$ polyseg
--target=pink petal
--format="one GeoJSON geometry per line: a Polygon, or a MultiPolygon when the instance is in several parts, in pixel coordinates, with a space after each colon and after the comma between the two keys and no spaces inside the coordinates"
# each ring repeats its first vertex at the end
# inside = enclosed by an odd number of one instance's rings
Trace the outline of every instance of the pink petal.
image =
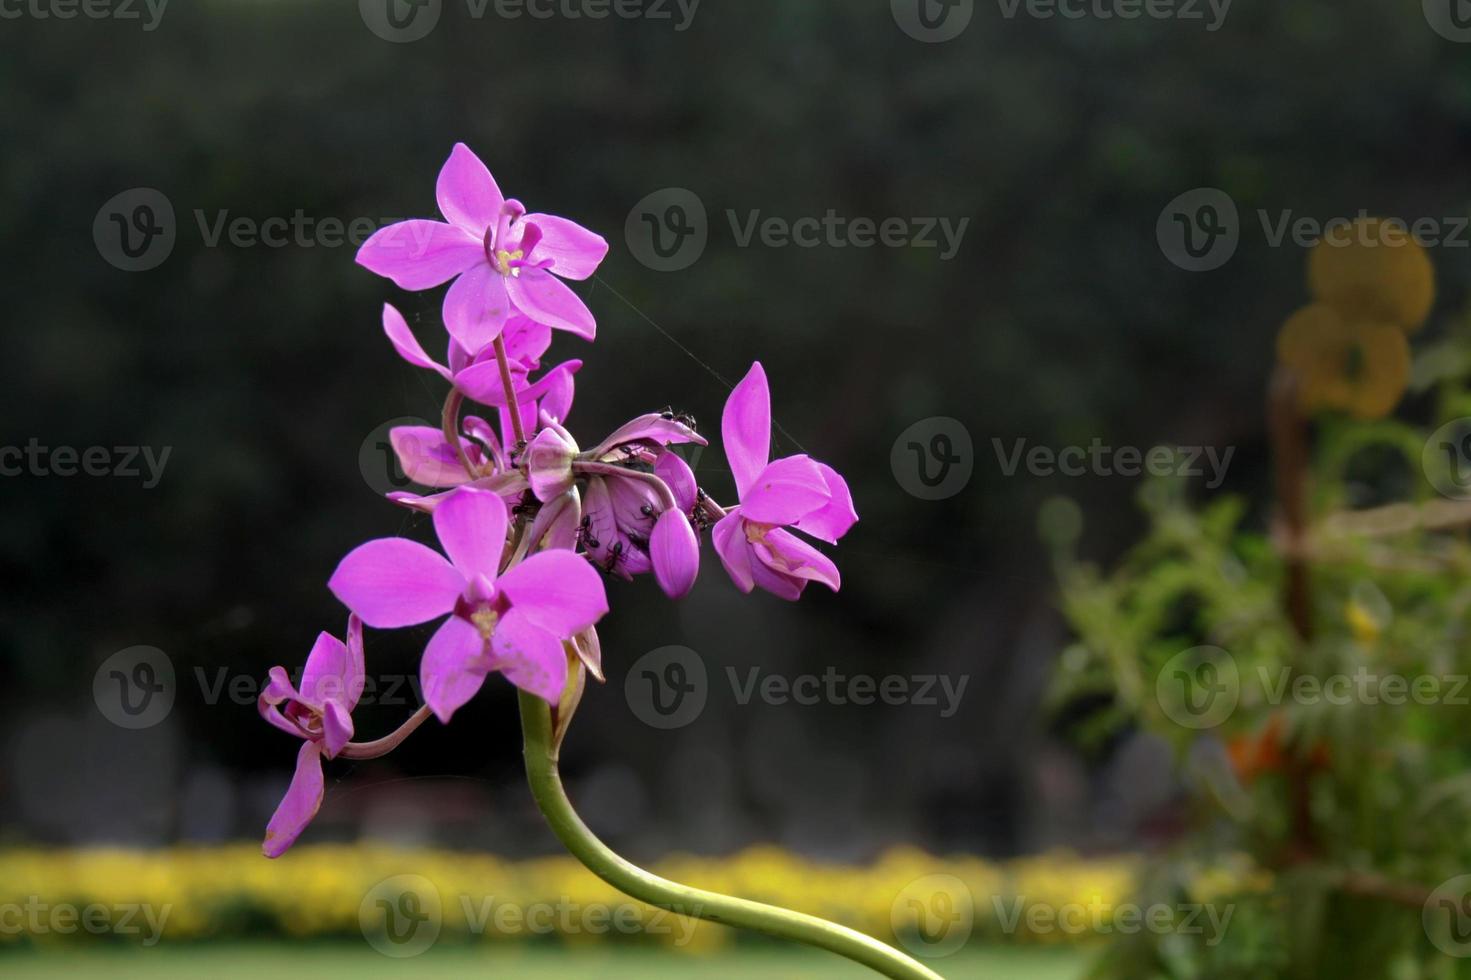
{"type": "Polygon", "coordinates": [[[734,583],[742,592],[751,593],[755,583],[752,568],[751,549],[745,534],[745,523],[737,511],[732,510],[716,524],[712,532],[712,540],[723,565],[734,583]]]}
{"type": "Polygon", "coordinates": [[[416,366],[434,370],[447,380],[453,380],[449,369],[432,360],[423,349],[411,331],[401,313],[390,304],[385,304],[382,319],[385,333],[398,354],[406,361],[416,366]]]}
{"type": "Polygon", "coordinates": [[[520,362],[529,370],[535,370],[539,365],[539,359],[546,353],[551,343],[551,328],[522,314],[513,314],[508,320],[503,332],[507,355],[512,362],[520,362]]]}
{"type": "Polygon", "coordinates": [[[432,520],[441,545],[459,573],[468,581],[482,575],[490,584],[495,581],[506,542],[508,515],[504,500],[495,493],[466,486],[454,492],[435,509],[432,520]]]}
{"type": "Polygon", "coordinates": [[[858,518],[849,489],[844,479],[829,465],[818,463],[829,493],[829,502],[821,508],[805,515],[791,526],[828,543],[835,543],[857,522],[858,518]]]}
{"type": "Polygon", "coordinates": [[[495,224],[504,201],[503,195],[485,164],[464,143],[457,143],[442,168],[437,179],[436,196],[441,213],[453,224],[482,239],[486,231],[495,224]]]}
{"type": "Polygon", "coordinates": [[[442,430],[426,426],[403,426],[390,429],[390,442],[403,472],[412,482],[429,487],[455,487],[470,481],[471,477],[456,451],[445,439],[442,430]]]}
{"type": "Polygon", "coordinates": [[[694,474],[689,465],[675,452],[666,452],[661,454],[653,470],[654,474],[662,479],[670,489],[680,509],[686,513],[692,511],[698,501],[698,485],[694,474]]]}
{"type": "Polygon", "coordinates": [[[656,521],[649,543],[650,556],[656,581],[670,598],[679,599],[688,594],[696,579],[699,567],[699,540],[685,515],[675,510],[665,510],[656,521]]]}
{"type": "Polygon", "coordinates": [[[593,677],[601,683],[605,681],[602,665],[602,655],[599,637],[595,627],[590,627],[572,638],[571,642],[576,653],[593,677]]]}
{"type": "Polygon", "coordinates": [[[829,491],[821,469],[808,456],[800,455],[776,460],[764,468],[752,483],[741,492],[741,511],[748,521],[773,525],[788,525],[829,503],[829,491]]]}
{"type": "Polygon", "coordinates": [[[276,666],[268,671],[268,682],[258,698],[258,711],[262,718],[275,727],[288,734],[300,738],[304,737],[302,730],[294,723],[283,716],[279,709],[280,705],[288,701],[301,699],[291,682],[284,667],[276,666]]]}
{"type": "Polygon", "coordinates": [[[564,421],[570,413],[575,394],[574,369],[569,366],[575,363],[580,367],[580,362],[568,362],[555,368],[543,378],[545,393],[537,401],[539,412],[554,420],[564,421]]]}
{"type": "Polygon", "coordinates": [[[528,532],[532,550],[575,549],[582,510],[580,496],[574,486],[562,495],[546,503],[541,507],[528,532]]]}
{"type": "Polygon", "coordinates": [[[320,707],[328,700],[344,698],[347,694],[345,675],[348,669],[348,650],[345,644],[327,632],[321,632],[308,656],[302,675],[300,690],[302,700],[313,706],[320,707]]]}
{"type": "Polygon", "coordinates": [[[738,493],[742,496],[767,464],[770,457],[770,395],[766,377],[760,362],[755,362],[746,376],[733,390],[726,403],[722,419],[722,438],[726,455],[734,477],[738,493]]]}
{"type": "Polygon", "coordinates": [[[803,582],[814,581],[822,583],[835,592],[839,590],[841,583],[840,574],[835,564],[826,556],[796,536],[782,529],[767,530],[761,541],[751,546],[759,564],[781,575],[803,582]]]}
{"type": "Polygon", "coordinates": [[[569,550],[540,551],[507,571],[499,583],[499,590],[511,600],[512,607],[529,621],[561,638],[566,638],[598,621],[609,609],[603,581],[586,559],[569,550]]]}
{"type": "Polygon", "coordinates": [[[507,279],[485,262],[468,270],[451,285],[445,296],[442,312],[446,328],[456,341],[474,355],[489,345],[499,336],[510,313],[510,305],[506,290],[507,279]]]}
{"type": "Polygon", "coordinates": [[[377,628],[395,628],[423,623],[451,611],[466,585],[464,577],[439,554],[421,544],[402,538],[386,538],[370,541],[353,550],[343,559],[328,583],[333,594],[368,625],[377,628]]]}
{"type": "Polygon", "coordinates": [[[453,225],[429,220],[413,219],[384,227],[373,234],[360,248],[356,257],[358,264],[408,290],[421,290],[440,285],[479,264],[487,264],[481,240],[453,225]]]}
{"type": "Polygon", "coordinates": [[[566,654],[558,637],[534,623],[521,609],[513,608],[497,625],[491,640],[493,668],[503,673],[512,684],[542,698],[554,706],[558,704],[566,684],[568,667],[566,654]]]}
{"type": "Polygon", "coordinates": [[[629,421],[610,434],[592,453],[597,458],[603,458],[615,453],[619,446],[637,442],[660,446],[683,443],[693,443],[707,446],[707,440],[685,424],[673,419],[666,419],[659,413],[650,413],[629,421]]]}
{"type": "Polygon", "coordinates": [[[269,858],[279,857],[291,846],[318,812],[324,793],[324,782],[319,749],[316,743],[308,741],[299,750],[295,774],[285,796],[268,823],[263,844],[263,853],[269,858]]]}
{"type": "Polygon", "coordinates": [[[596,325],[594,317],[580,298],[555,276],[541,269],[523,268],[518,276],[510,277],[506,280],[511,302],[515,307],[533,319],[555,328],[568,331],[589,340],[595,339],[596,325]]]}
{"type": "Polygon", "coordinates": [[[784,600],[795,601],[799,599],[807,582],[776,570],[756,559],[751,566],[754,581],[756,586],[784,600]]]}
{"type": "Polygon", "coordinates": [[[353,724],[348,710],[338,700],[330,700],[325,703],[322,710],[323,730],[322,747],[327,758],[334,758],[351,739],[353,734],[353,724]]]}
{"type": "Polygon", "coordinates": [[[536,213],[524,216],[523,223],[536,225],[543,234],[532,255],[537,259],[552,258],[551,271],[564,278],[581,281],[591,276],[608,252],[608,244],[605,239],[569,219],[546,214],[536,213]]]}
{"type": "Polygon", "coordinates": [[[566,494],[574,485],[572,462],[578,451],[578,447],[568,432],[559,425],[553,424],[542,429],[529,443],[523,456],[532,490],[539,501],[547,502],[566,494]]]}
{"type": "Polygon", "coordinates": [[[480,689],[490,668],[491,661],[486,655],[486,644],[477,627],[458,616],[451,616],[436,632],[428,644],[421,662],[420,673],[426,703],[442,722],[448,723],[453,713],[470,700],[480,689]]]}
{"type": "Polygon", "coordinates": [[[347,661],[344,679],[349,696],[344,703],[350,712],[357,704],[365,687],[366,683],[362,620],[357,615],[350,615],[347,628],[347,661]]]}

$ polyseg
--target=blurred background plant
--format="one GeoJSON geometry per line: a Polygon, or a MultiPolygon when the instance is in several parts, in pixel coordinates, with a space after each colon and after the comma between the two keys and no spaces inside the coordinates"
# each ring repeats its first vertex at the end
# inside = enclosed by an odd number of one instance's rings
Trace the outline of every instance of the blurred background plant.
{"type": "Polygon", "coordinates": [[[1172,744],[1192,801],[1177,839],[1161,852],[1140,886],[1154,901],[1189,891],[1177,869],[1244,852],[1271,887],[1223,891],[1212,900],[1236,907],[1235,927],[1213,947],[1184,934],[1128,936],[1111,950],[1093,975],[1122,978],[1439,978],[1471,976],[1471,962],[1460,958],[1464,892],[1436,892],[1471,866],[1468,693],[1471,584],[1471,504],[1438,493],[1461,486],[1462,439],[1471,433],[1471,373],[1465,369],[1471,326],[1463,315],[1412,363],[1405,335],[1418,329],[1432,306],[1433,278],[1425,251],[1398,226],[1372,219],[1356,221],[1341,245],[1319,242],[1308,259],[1313,302],[1288,318],[1277,339],[1278,366],[1268,404],[1277,474],[1271,534],[1244,526],[1253,501],[1237,495],[1202,504],[1189,500],[1180,481],[1160,479],[1139,494],[1149,531],[1112,571],[1102,571],[1075,554],[1083,514],[1068,499],[1053,500],[1041,519],[1062,582],[1063,609],[1078,638],[1062,655],[1051,699],[1085,745],[1134,725],[1172,744]],[[1390,416],[1409,392],[1403,414],[1415,422],[1390,416]]]}

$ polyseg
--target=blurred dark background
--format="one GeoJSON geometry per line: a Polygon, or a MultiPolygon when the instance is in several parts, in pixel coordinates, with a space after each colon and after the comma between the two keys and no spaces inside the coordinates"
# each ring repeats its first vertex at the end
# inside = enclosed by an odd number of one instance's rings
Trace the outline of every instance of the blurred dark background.
{"type": "MultiPolygon", "coordinates": [[[[378,327],[381,303],[395,301],[437,355],[440,290],[408,295],[353,265],[354,246],[321,224],[434,215],[434,175],[456,140],[472,145],[509,194],[602,232],[613,247],[597,278],[579,287],[600,322],[595,346],[559,336],[552,355],[585,359],[571,426],[587,446],[628,417],[669,404],[694,414],[713,437],[729,385],[759,358],[770,374],[783,451],[807,450],[847,474],[863,521],[834,552],[845,579],[839,595],[815,587],[796,605],[733,590],[710,548],[694,595],[670,604],[648,580],[610,586],[614,610],[600,627],[610,683],[589,692],[564,754],[570,788],[594,827],[637,856],[772,841],[825,857],[862,858],[896,842],[1004,856],[1062,844],[1089,850],[1144,841],[1171,792],[1163,750],[1125,738],[1097,756],[1080,756],[1040,705],[1052,661],[1067,642],[1035,516],[1047,496],[1071,495],[1087,513],[1086,552],[1106,561],[1137,533],[1135,477],[1006,475],[994,444],[1234,447],[1222,491],[1259,495],[1266,483],[1261,406],[1275,328],[1305,297],[1302,248],[1272,245],[1257,216],[1463,216],[1471,120],[1471,48],[1437,34],[1416,0],[1237,1],[1223,20],[1039,18],[981,2],[959,37],[937,44],[910,37],[884,0],[707,0],[685,18],[512,18],[450,0],[425,38],[393,44],[371,29],[372,5],[238,1],[169,5],[158,20],[20,15],[0,20],[0,279],[6,286],[0,446],[170,448],[162,478],[17,475],[0,480],[0,841],[54,843],[256,839],[290,775],[296,745],[257,719],[252,688],[275,663],[297,670],[318,629],[341,633],[345,616],[324,585],[340,555],[365,538],[428,529],[388,504],[360,462],[389,420],[438,417],[441,382],[397,359],[378,327]],[[957,712],[924,705],[739,704],[726,674],[769,673],[968,678],[957,712]],[[820,217],[969,220],[959,249],[741,246],[727,216],[820,217]],[[1155,224],[1172,199],[1200,187],[1223,189],[1240,209],[1240,247],[1218,269],[1184,271],[1158,245],[1155,224]],[[710,676],[706,710],[677,731],[644,725],[624,694],[631,664],[670,644],[695,650],[710,676]],[[143,644],[165,652],[176,673],[173,710],[140,731],[113,725],[94,702],[94,675],[110,655],[143,644]],[[708,247],[687,268],[661,273],[640,262],[624,232],[639,202],[671,186],[693,191],[708,212],[708,247]],[[921,499],[890,457],[900,434],[937,416],[956,419],[971,438],[969,483],[942,500],[921,499]],[[151,270],[119,269],[94,235],[112,199],[155,188],[174,210],[172,250],[151,270]],[[218,220],[294,220],[308,227],[281,247],[210,241],[218,220]]],[[[552,847],[523,789],[513,689],[496,681],[446,729],[433,722],[383,762],[330,764],[328,799],[308,841],[376,836],[528,854],[552,847]]],[[[368,634],[369,674],[413,675],[428,629],[368,634]]],[[[1464,251],[1434,248],[1442,311],[1460,308],[1468,272],[1464,251]]],[[[413,705],[371,704],[358,713],[360,734],[387,733],[413,705]]],[[[715,445],[695,465],[717,497],[732,491],[715,445]]]]}

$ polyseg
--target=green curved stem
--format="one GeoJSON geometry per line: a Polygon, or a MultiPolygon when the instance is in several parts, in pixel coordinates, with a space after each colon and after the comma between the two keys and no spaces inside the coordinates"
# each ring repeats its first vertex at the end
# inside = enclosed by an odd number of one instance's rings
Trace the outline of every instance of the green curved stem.
{"type": "Polygon", "coordinates": [[[577,859],[602,880],[639,901],[680,914],[758,932],[831,951],[896,980],[944,980],[939,975],[894,948],[864,934],[817,917],[679,884],[647,872],[614,853],[593,834],[574,810],[561,784],[549,705],[535,695],[519,693],[527,773],[535,801],[559,840],[577,859]]]}

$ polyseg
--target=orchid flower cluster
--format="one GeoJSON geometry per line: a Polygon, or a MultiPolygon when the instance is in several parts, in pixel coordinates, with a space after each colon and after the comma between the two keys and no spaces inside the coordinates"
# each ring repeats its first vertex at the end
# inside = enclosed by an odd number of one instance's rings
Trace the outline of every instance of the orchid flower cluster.
{"type": "Polygon", "coordinates": [[[432,713],[444,724],[478,692],[492,672],[550,704],[560,737],[583,692],[585,674],[604,679],[597,624],[609,610],[603,575],[629,579],[648,572],[671,599],[686,596],[699,573],[701,536],[709,529],[720,561],[737,587],[796,600],[811,581],[839,589],[837,566],[802,536],[834,544],[858,520],[846,482],[833,469],[802,454],[771,460],[771,412],[767,378],[756,362],[724,405],[721,435],[735,484],[736,504],[718,505],[671,446],[706,443],[691,417],[667,409],[634,418],[585,451],[567,427],[580,360],[542,367],[555,330],[594,340],[595,317],[564,281],[590,278],[608,252],[606,240],[566,218],[533,212],[503,195],[485,164],[462,143],[454,148],[437,179],[437,204],[446,221],[412,220],[384,227],[362,245],[356,261],[408,291],[450,284],[441,307],[449,344],[444,364],[427,354],[398,310],[386,304],[382,321],[388,341],[404,361],[440,375],[449,386],[440,427],[398,427],[389,438],[405,475],[432,494],[390,493],[394,504],[429,515],[440,549],[397,537],[368,541],[348,553],[331,577],[328,587],[350,612],[345,643],[324,632],[311,650],[297,683],[278,665],[258,701],[264,719],[302,741],[291,786],[268,825],[263,850],[271,858],[286,852],[319,810],[324,790],[322,759],[373,759],[393,749],[432,713]],[[363,628],[394,629],[438,622],[419,665],[426,704],[395,733],[373,742],[355,742],[352,713],[365,684],[363,628]],[[480,415],[463,412],[467,401],[488,409],[480,415]]]}

